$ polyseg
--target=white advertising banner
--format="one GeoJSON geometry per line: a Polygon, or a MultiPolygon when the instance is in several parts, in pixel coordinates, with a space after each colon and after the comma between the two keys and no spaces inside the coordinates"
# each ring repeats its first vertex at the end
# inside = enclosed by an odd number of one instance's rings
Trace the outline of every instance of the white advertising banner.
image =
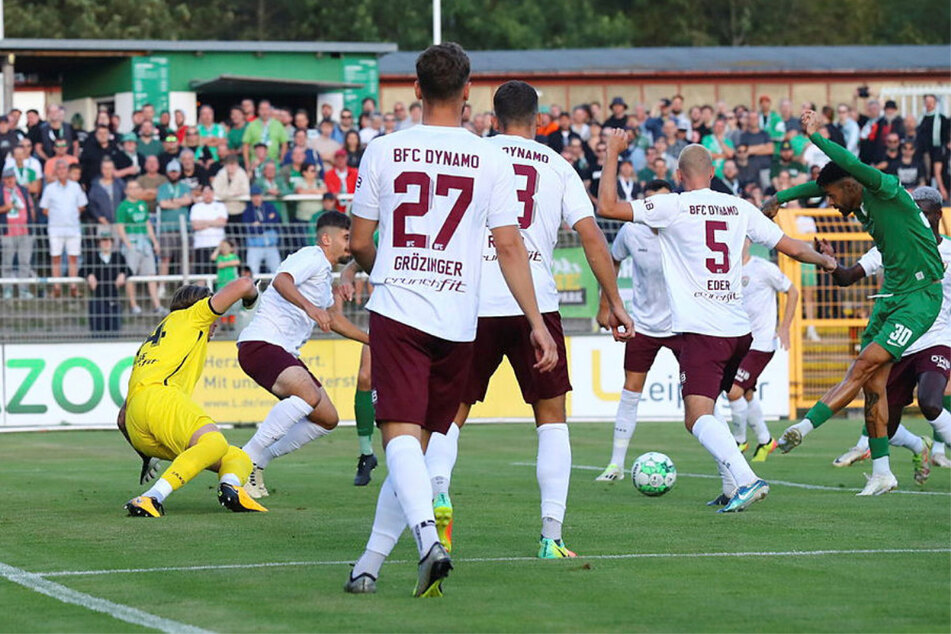
{"type": "Polygon", "coordinates": [[[112,343],[3,345],[2,393],[4,405],[3,424],[9,427],[102,425],[114,421],[125,396],[134,355],[138,347],[136,343],[112,343]]]}
{"type": "MultiPolygon", "coordinates": [[[[133,342],[87,342],[71,344],[2,345],[3,365],[0,380],[3,400],[0,427],[13,428],[111,425],[125,397],[134,355],[139,344],[133,342]]],[[[570,376],[574,389],[568,400],[568,417],[573,420],[613,420],[624,379],[623,365],[624,347],[606,335],[567,337],[570,376]]],[[[268,395],[254,411],[233,407],[234,403],[256,402],[262,394],[234,363],[221,362],[235,356],[234,342],[211,342],[203,380],[197,385],[194,398],[214,419],[222,423],[255,422],[262,420],[272,400],[268,395]]],[[[309,341],[307,361],[322,380],[346,421],[353,417],[350,405],[359,355],[359,346],[338,340],[309,341]]],[[[638,411],[640,420],[682,420],[683,414],[679,385],[679,369],[673,356],[664,348],[649,373],[638,411]]],[[[486,402],[473,411],[474,418],[489,420],[528,420],[532,411],[525,406],[510,370],[504,369],[495,377],[486,402]]],[[[788,415],[788,354],[779,350],[760,379],[757,397],[762,399],[764,414],[772,419],[788,415]]]]}
{"type": "MultiPolygon", "coordinates": [[[[624,381],[624,345],[607,336],[579,336],[568,339],[571,380],[574,390],[571,396],[570,418],[577,420],[612,420],[615,415],[624,381]]],[[[638,420],[682,420],[684,412],[679,383],[679,367],[672,353],[665,348],[660,351],[647,377],[638,408],[638,420]]],[[[788,416],[789,406],[788,351],[778,350],[761,376],[756,397],[761,399],[764,414],[769,420],[788,416]]]]}

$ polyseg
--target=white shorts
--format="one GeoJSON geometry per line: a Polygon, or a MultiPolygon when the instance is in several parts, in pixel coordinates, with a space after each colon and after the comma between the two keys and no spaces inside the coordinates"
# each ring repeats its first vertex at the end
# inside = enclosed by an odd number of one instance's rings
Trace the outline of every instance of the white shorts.
{"type": "Polygon", "coordinates": [[[77,235],[64,236],[50,235],[49,237],[50,255],[53,257],[61,257],[64,247],[68,256],[79,256],[81,252],[81,236],[77,235]]]}

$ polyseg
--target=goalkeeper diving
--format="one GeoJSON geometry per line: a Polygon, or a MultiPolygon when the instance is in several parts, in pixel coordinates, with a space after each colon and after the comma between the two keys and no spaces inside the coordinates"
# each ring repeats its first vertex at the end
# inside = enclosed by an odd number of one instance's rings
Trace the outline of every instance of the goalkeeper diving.
{"type": "Polygon", "coordinates": [[[252,469],[252,459],[240,448],[229,444],[215,423],[191,397],[204,365],[208,342],[214,333],[217,319],[240,299],[248,309],[257,301],[258,292],[251,279],[241,278],[230,283],[213,295],[207,287],[192,285],[180,287],[172,297],[169,313],[142,344],[136,353],[125,404],[120,411],[116,425],[143,460],[139,483],[143,485],[154,477],[159,459],[172,461],[170,465],[148,490],[126,503],[125,508],[132,517],[159,517],[164,515],[164,500],[206,468],[219,475],[218,498],[221,505],[235,512],[264,512],[268,510],[251,498],[242,488],[252,469]]]}

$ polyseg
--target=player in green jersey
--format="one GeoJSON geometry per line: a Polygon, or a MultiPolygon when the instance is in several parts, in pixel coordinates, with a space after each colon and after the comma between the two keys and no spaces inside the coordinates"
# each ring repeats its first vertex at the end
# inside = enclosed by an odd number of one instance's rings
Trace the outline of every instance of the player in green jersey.
{"type": "Polygon", "coordinates": [[[869,444],[874,471],[859,496],[878,495],[897,488],[897,480],[889,467],[889,446],[887,434],[888,411],[885,390],[892,363],[901,358],[905,350],[930,328],[939,312],[942,299],[943,264],[938,252],[936,239],[921,211],[897,179],[861,162],[844,148],[819,135],[820,121],[817,113],[807,109],[801,117],[802,129],[831,160],[821,171],[817,180],[785,190],[764,202],[763,211],[767,216],[774,217],[780,205],[793,199],[825,196],[845,217],[854,214],[872,238],[882,255],[885,277],[862,338],[862,350],[840,383],[828,391],[807,413],[802,421],[785,429],[778,446],[785,454],[800,444],[803,437],[850,403],[860,390],[864,390],[866,427],[869,433],[869,444]]]}

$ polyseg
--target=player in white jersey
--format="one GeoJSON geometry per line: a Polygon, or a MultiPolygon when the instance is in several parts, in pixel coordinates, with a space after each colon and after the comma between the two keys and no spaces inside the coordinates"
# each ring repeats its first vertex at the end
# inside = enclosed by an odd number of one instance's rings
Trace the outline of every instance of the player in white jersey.
{"type": "Polygon", "coordinates": [[[461,128],[461,114],[469,92],[469,59],[459,45],[448,43],[431,46],[416,59],[416,94],[423,102],[423,124],[372,140],[364,153],[351,210],[354,217],[352,248],[359,265],[369,272],[374,291],[367,306],[370,316],[371,379],[376,415],[385,449],[388,474],[381,488],[371,536],[344,587],[348,593],[374,593],[380,568],[407,523],[415,538],[420,558],[415,596],[441,596],[441,584],[452,568],[450,557],[438,539],[432,503],[430,479],[424,453],[432,432],[446,433],[456,414],[469,369],[477,327],[482,254],[487,227],[491,232],[505,281],[529,321],[536,369],[547,372],[556,366],[558,350],[537,306],[525,245],[518,230],[519,205],[511,159],[501,149],[461,128]],[[379,249],[374,245],[373,233],[379,226],[379,249]]]}
{"type": "Polygon", "coordinates": [[[777,446],[776,441],[771,437],[762,412],[760,398],[755,393],[759,377],[775,354],[777,339],[784,349],[789,349],[790,327],[797,308],[799,294],[798,290],[776,265],[762,258],[750,256],[748,239],[743,248],[743,305],[750,319],[753,339],[750,349],[738,368],[735,380],[728,394],[731,412],[734,438],[744,453],[747,445],[746,437],[747,425],[755,431],[757,444],[750,462],[764,462],[777,446]],[[784,293],[788,295],[782,322],[777,326],[777,293],[784,293]]]}
{"type": "MultiPolygon", "coordinates": [[[[942,466],[951,466],[945,455],[945,441],[951,441],[951,413],[943,402],[951,366],[951,267],[951,239],[940,235],[939,226],[942,215],[942,201],[939,193],[932,187],[919,187],[911,195],[924,214],[938,242],[938,250],[945,267],[943,281],[943,302],[939,313],[931,328],[909,347],[890,371],[886,391],[889,409],[889,441],[892,445],[905,447],[913,453],[914,477],[917,484],[924,484],[930,473],[930,463],[942,466]],[[900,423],[903,408],[912,402],[912,394],[917,383],[918,403],[922,413],[934,429],[934,448],[930,438],[916,436],[900,423]]],[[[851,267],[838,267],[831,275],[838,286],[849,286],[866,277],[871,277],[883,270],[882,256],[877,247],[873,247],[851,267]]],[[[867,433],[864,428],[857,445],[835,459],[833,464],[838,467],[845,467],[870,457],[867,433]]],[[[834,255],[833,248],[824,240],[821,247],[830,255],[834,255]]]]}
{"type": "Polygon", "coordinates": [[[331,432],[338,423],[337,411],[320,382],[299,358],[300,348],[310,337],[315,323],[325,332],[331,330],[351,339],[366,342],[369,337],[342,314],[340,299],[335,301],[332,286],[334,265],[350,260],[350,218],[344,214],[330,211],[321,216],[316,225],[316,246],[305,247],[288,256],[277,270],[273,282],[262,295],[258,308],[251,321],[238,337],[238,361],[244,372],[263,388],[279,399],[243,449],[251,457],[254,467],[245,488],[253,498],[268,496],[263,477],[264,470],[273,459],[298,449],[305,444],[331,432]]]}
{"type": "Polygon", "coordinates": [[[625,338],[634,331],[619,294],[606,241],[596,221],[584,184],[569,162],[548,147],[534,140],[539,95],[533,86],[521,81],[509,81],[498,88],[494,97],[494,110],[502,134],[488,138],[490,143],[502,149],[511,159],[520,211],[519,227],[528,252],[535,292],[546,325],[559,350],[559,362],[551,372],[537,371],[531,340],[531,326],[505,283],[493,238],[489,235],[483,245],[478,327],[469,377],[453,424],[445,434],[433,434],[427,454],[434,495],[434,511],[441,542],[450,550],[453,511],[449,495],[451,474],[457,454],[459,433],[473,404],[485,399],[489,381],[505,356],[510,360],[525,402],[532,405],[536,424],[538,445],[536,474],[541,496],[541,533],[537,557],[548,559],[576,556],[563,543],[562,531],[571,471],[571,452],[565,407],[566,393],[571,390],[559,307],[559,297],[552,271],[553,252],[562,223],[577,231],[592,271],[604,290],[609,307],[605,322],[614,324],[617,336],[625,338]]]}
{"type": "MultiPolygon", "coordinates": [[[[631,258],[633,274],[631,313],[634,323],[635,336],[626,342],[624,362],[625,379],[620,398],[613,431],[613,448],[610,463],[595,481],[613,482],[623,478],[627,451],[637,423],[637,410],[646,377],[657,355],[662,348],[667,348],[678,358],[680,353],[680,339],[672,330],[672,320],[661,258],[659,238],[652,229],[643,224],[625,223],[618,232],[611,248],[616,274],[624,260],[631,258]]],[[[645,186],[646,197],[672,191],[670,184],[663,180],[653,180],[645,186]]],[[[603,295],[599,312],[602,316],[608,308],[603,295]]]]}
{"type": "Polygon", "coordinates": [[[746,200],[709,190],[713,170],[711,153],[699,144],[688,145],[679,155],[678,172],[686,190],[684,194],[665,194],[630,203],[618,201],[615,184],[618,154],[629,145],[624,130],[612,130],[608,136],[608,149],[599,190],[598,209],[601,216],[637,222],[657,229],[672,315],[672,330],[682,337],[682,351],[679,358],[686,427],[714,457],[725,481],[724,488],[737,488],[720,512],[738,512],[768,495],[769,485],[752,471],[726,427],[713,416],[715,398],[731,387],[736,372],[752,341],[749,319],[742,305],[742,250],[745,237],[799,260],[834,268],[834,259],[814,251],[809,244],[788,237],[746,200]]]}

